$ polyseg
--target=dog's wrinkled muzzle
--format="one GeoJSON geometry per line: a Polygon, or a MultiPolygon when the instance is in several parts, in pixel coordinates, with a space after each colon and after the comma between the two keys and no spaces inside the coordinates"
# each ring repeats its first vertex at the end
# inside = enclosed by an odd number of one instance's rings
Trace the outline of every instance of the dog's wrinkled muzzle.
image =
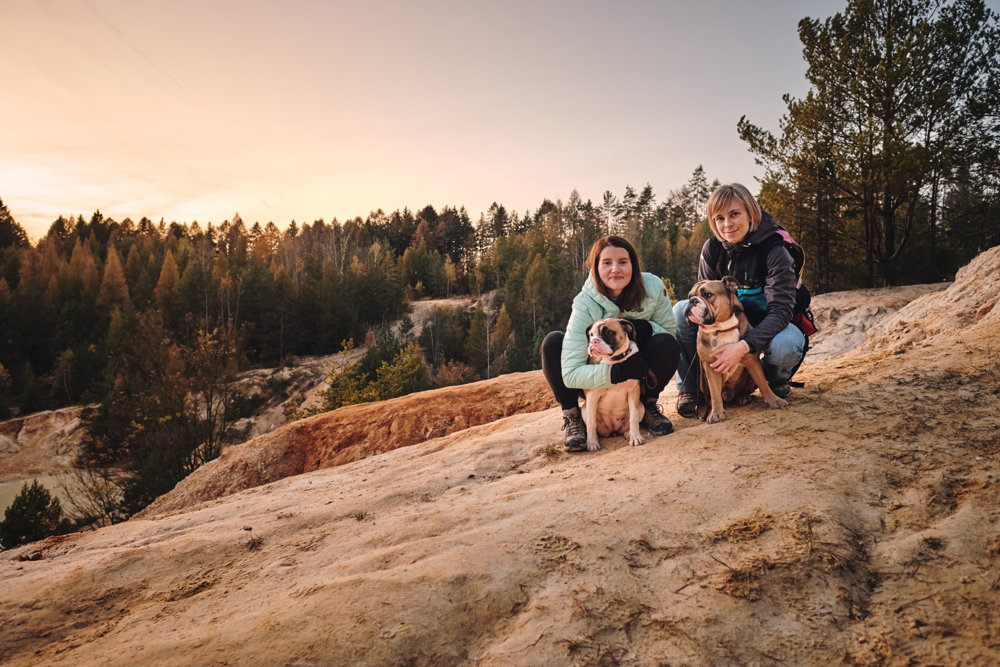
{"type": "Polygon", "coordinates": [[[595,338],[590,340],[588,351],[591,356],[603,356],[611,354],[612,351],[609,345],[599,338],[595,338]]]}
{"type": "Polygon", "coordinates": [[[689,301],[684,313],[685,319],[694,324],[710,324],[713,318],[707,306],[704,302],[696,297],[692,297],[689,301]]]}

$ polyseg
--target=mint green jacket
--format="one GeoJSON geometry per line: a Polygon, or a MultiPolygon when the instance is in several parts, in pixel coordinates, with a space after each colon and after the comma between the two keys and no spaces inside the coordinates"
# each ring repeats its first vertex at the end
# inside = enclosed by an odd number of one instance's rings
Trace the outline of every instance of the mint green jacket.
{"type": "Polygon", "coordinates": [[[563,380],[568,388],[593,389],[610,386],[610,364],[588,364],[586,328],[594,321],[610,317],[624,317],[630,319],[641,319],[650,321],[653,334],[668,333],[676,337],[676,325],[671,302],[663,282],[658,276],[644,272],[640,274],[647,294],[638,310],[622,312],[614,301],[597,290],[590,274],[582,289],[574,299],[571,313],[566,330],[561,355],[561,368],[563,380]]]}

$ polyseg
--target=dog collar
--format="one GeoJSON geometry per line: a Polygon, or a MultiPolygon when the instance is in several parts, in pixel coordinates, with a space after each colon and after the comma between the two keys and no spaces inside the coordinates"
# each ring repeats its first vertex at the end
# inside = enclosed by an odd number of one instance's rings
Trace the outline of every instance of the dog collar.
{"type": "Polygon", "coordinates": [[[722,333],[734,330],[739,327],[739,321],[735,314],[722,323],[717,323],[714,329],[715,333],[722,333]]]}
{"type": "Polygon", "coordinates": [[[616,355],[612,355],[609,359],[616,362],[621,360],[627,357],[629,353],[629,349],[628,349],[616,355]]]}

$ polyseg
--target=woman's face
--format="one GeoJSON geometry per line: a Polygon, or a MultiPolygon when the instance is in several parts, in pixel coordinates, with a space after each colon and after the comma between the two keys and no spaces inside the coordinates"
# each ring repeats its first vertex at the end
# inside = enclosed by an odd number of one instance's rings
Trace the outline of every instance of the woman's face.
{"type": "Polygon", "coordinates": [[[629,283],[632,276],[632,266],[628,251],[623,248],[609,245],[602,250],[598,258],[597,267],[598,275],[608,291],[609,296],[617,298],[629,283]]]}
{"type": "Polygon", "coordinates": [[[723,239],[730,243],[737,243],[742,241],[749,231],[750,219],[742,203],[734,199],[726,209],[721,209],[714,214],[713,221],[723,239]]]}

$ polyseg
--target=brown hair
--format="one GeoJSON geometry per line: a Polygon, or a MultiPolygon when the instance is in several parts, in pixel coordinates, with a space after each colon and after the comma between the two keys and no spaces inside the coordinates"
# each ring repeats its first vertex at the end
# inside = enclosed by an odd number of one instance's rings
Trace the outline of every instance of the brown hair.
{"type": "Polygon", "coordinates": [[[629,256],[632,272],[630,281],[615,301],[622,311],[633,311],[639,309],[646,295],[637,253],[631,243],[622,237],[615,235],[608,235],[599,239],[592,245],[587,260],[587,264],[590,269],[593,282],[600,293],[610,297],[609,290],[600,278],[597,268],[599,258],[604,249],[610,246],[625,249],[629,256]]]}
{"type": "Polygon", "coordinates": [[[742,205],[748,215],[750,223],[748,233],[756,230],[760,223],[762,216],[761,208],[756,199],[744,185],[737,183],[718,186],[710,196],[707,205],[707,213],[710,226],[713,233],[718,240],[723,240],[713,219],[715,214],[721,210],[728,209],[736,200],[742,205]]]}

